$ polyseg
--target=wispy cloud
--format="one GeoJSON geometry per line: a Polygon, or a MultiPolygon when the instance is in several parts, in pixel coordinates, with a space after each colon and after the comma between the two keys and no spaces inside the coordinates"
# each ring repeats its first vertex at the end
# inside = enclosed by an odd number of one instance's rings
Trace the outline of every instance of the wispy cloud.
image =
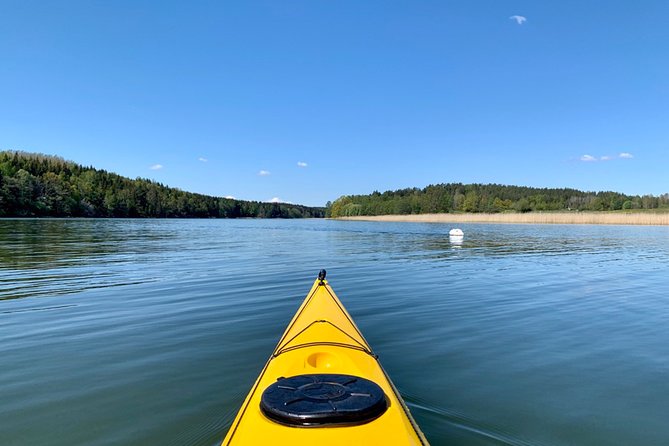
{"type": "Polygon", "coordinates": [[[611,161],[615,159],[631,159],[635,157],[632,154],[627,152],[623,152],[615,156],[607,155],[603,155],[598,157],[587,154],[585,154],[579,157],[579,160],[585,162],[611,161]]]}
{"type": "Polygon", "coordinates": [[[208,159],[203,157],[199,157],[198,160],[198,161],[206,163],[207,161],[208,163],[208,159]]]}
{"type": "Polygon", "coordinates": [[[164,166],[160,164],[155,164],[149,167],[152,170],[159,170],[163,169],[164,166]]]}
{"type": "Polygon", "coordinates": [[[270,172],[266,170],[260,170],[258,173],[259,176],[269,176],[270,174],[270,172]]]}
{"type": "Polygon", "coordinates": [[[515,20],[518,25],[521,25],[527,21],[527,18],[523,16],[519,15],[514,15],[509,17],[510,20],[515,20]]]}
{"type": "Polygon", "coordinates": [[[299,161],[297,162],[297,166],[303,168],[305,168],[309,165],[305,162],[299,161]]]}

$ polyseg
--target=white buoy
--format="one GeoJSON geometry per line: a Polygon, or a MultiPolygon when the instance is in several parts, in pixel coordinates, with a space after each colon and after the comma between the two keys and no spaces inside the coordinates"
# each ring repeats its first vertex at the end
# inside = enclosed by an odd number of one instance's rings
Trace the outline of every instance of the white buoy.
{"type": "Polygon", "coordinates": [[[457,246],[461,245],[463,242],[464,238],[464,234],[462,230],[458,228],[454,228],[449,231],[449,240],[452,245],[457,246]]]}
{"type": "Polygon", "coordinates": [[[454,237],[463,237],[464,235],[463,231],[462,230],[458,228],[454,228],[449,231],[449,236],[454,237]]]}

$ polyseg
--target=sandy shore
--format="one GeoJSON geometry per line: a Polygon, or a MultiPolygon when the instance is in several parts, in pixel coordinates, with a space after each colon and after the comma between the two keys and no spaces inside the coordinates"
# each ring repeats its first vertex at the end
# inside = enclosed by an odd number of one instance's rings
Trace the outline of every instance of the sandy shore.
{"type": "Polygon", "coordinates": [[[367,216],[351,217],[341,217],[342,220],[400,222],[458,223],[506,223],[517,224],[521,223],[536,224],[596,224],[619,225],[669,225],[669,212],[663,213],[632,213],[585,212],[541,213],[504,213],[488,214],[484,213],[454,214],[434,214],[400,215],[367,216]]]}

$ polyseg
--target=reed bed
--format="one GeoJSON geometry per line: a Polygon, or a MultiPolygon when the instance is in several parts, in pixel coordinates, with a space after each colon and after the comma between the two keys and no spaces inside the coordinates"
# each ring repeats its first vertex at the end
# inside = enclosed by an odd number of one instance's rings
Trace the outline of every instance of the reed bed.
{"type": "Polygon", "coordinates": [[[669,225],[669,213],[639,212],[549,212],[545,213],[535,212],[528,213],[499,213],[429,214],[395,215],[371,216],[341,217],[341,220],[398,222],[459,223],[498,223],[521,224],[589,224],[618,225],[669,225]]]}

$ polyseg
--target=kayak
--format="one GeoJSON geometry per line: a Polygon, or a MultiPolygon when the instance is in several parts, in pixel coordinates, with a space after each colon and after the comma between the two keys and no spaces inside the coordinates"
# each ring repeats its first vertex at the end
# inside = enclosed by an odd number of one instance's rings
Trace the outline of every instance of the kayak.
{"type": "Polygon", "coordinates": [[[337,445],[428,445],[427,440],[412,417],[400,394],[382,367],[378,359],[325,278],[326,272],[322,270],[305,299],[294,316],[243,403],[221,445],[337,445]]]}

